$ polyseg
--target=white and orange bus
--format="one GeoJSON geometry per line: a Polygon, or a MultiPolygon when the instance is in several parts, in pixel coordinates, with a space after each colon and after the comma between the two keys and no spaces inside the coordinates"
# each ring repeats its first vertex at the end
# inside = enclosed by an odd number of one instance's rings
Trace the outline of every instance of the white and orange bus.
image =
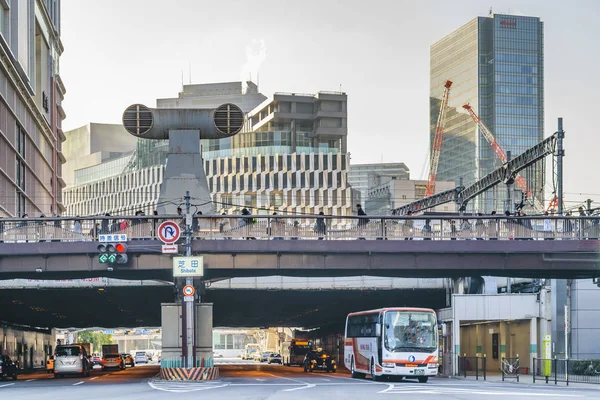
{"type": "Polygon", "coordinates": [[[415,378],[422,383],[427,382],[429,376],[437,376],[438,368],[438,341],[437,318],[434,310],[422,308],[383,308],[381,309],[352,313],[347,316],[345,332],[344,353],[344,363],[351,372],[353,378],[364,378],[368,373],[374,381],[384,376],[415,378]]]}

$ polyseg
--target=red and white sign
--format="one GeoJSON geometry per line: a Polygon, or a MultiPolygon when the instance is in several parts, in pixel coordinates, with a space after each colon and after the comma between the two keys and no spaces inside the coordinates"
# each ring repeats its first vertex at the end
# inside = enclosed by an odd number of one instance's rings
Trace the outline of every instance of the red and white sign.
{"type": "Polygon", "coordinates": [[[183,289],[183,292],[184,296],[194,296],[195,292],[195,291],[194,287],[190,285],[186,285],[183,289]]]}
{"type": "Polygon", "coordinates": [[[177,254],[178,252],[178,245],[176,244],[165,244],[163,245],[162,246],[162,254],[177,254]]]}
{"type": "Polygon", "coordinates": [[[161,241],[166,244],[172,244],[176,242],[180,237],[181,230],[178,224],[172,221],[164,221],[159,227],[158,232],[158,236],[161,241]]]}

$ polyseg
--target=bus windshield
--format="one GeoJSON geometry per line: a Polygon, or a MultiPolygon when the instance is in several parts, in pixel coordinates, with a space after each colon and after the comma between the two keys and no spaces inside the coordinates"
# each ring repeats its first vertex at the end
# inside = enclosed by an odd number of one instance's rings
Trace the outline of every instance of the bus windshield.
{"type": "Polygon", "coordinates": [[[384,342],[385,346],[388,351],[417,351],[430,352],[435,351],[437,342],[436,325],[436,317],[434,313],[401,311],[390,311],[385,313],[384,322],[384,342]]]}

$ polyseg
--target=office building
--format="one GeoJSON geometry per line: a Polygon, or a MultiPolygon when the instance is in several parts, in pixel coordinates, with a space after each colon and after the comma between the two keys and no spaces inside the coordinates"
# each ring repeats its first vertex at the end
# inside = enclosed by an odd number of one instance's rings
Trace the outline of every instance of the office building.
{"type": "Polygon", "coordinates": [[[410,179],[410,169],[403,163],[372,163],[368,164],[351,164],[349,173],[348,174],[348,182],[354,190],[359,191],[361,199],[364,203],[368,197],[368,192],[370,188],[382,184],[385,178],[392,177],[396,179],[402,179],[406,180],[410,179]]]}
{"type": "Polygon", "coordinates": [[[63,47],[60,37],[60,0],[16,1],[0,1],[0,217],[15,217],[26,214],[32,217],[63,212],[62,189],[65,184],[62,178],[61,164],[64,160],[60,145],[65,138],[61,128],[65,113],[61,105],[66,91],[59,73],[59,60],[63,47]]]}
{"type": "MultiPolygon", "coordinates": [[[[425,197],[427,182],[426,180],[414,180],[404,179],[393,176],[379,178],[380,183],[369,188],[366,199],[363,203],[365,204],[365,210],[368,215],[390,215],[391,210],[425,197]]],[[[456,211],[456,204],[452,202],[427,210],[433,212],[446,212],[451,213],[456,211]]],[[[455,187],[454,182],[445,182],[437,181],[435,189],[435,194],[455,187]]]]}
{"type": "MultiPolygon", "coordinates": [[[[541,141],[544,135],[544,78],[543,23],[536,17],[494,14],[475,18],[432,45],[430,51],[430,117],[431,121],[430,140],[432,144],[445,82],[450,79],[453,83],[450,94],[437,179],[441,181],[451,181],[467,185],[480,179],[501,165],[490,146],[478,130],[477,126],[462,106],[468,102],[494,135],[499,144],[514,157],[541,141]]],[[[505,204],[507,188],[499,186],[481,196],[470,205],[479,211],[503,210],[510,205],[505,204]]],[[[543,165],[539,164],[522,173],[534,195],[543,203],[544,187],[543,165]]]]}
{"type": "MultiPolygon", "coordinates": [[[[317,213],[321,211],[334,215],[352,215],[352,188],[346,183],[349,166],[346,146],[347,124],[347,94],[336,92],[321,92],[314,94],[276,93],[268,98],[260,93],[254,83],[229,82],[213,84],[186,85],[177,98],[157,100],[158,108],[212,108],[227,102],[239,105],[246,114],[245,126],[241,133],[230,138],[201,141],[206,176],[217,212],[238,213],[244,207],[251,208],[254,213],[317,213]]],[[[76,185],[67,189],[68,215],[87,215],[108,212],[112,214],[129,214],[139,209],[149,213],[156,207],[167,155],[168,141],[138,139],[134,152],[111,159],[114,168],[105,167],[106,158],[95,165],[89,165],[74,172],[76,185]],[[84,181],[82,177],[96,177],[93,181],[84,181]],[[115,168],[123,168],[118,174],[114,174],[115,168]],[[127,188],[116,193],[115,188],[127,188]]],[[[184,194],[173,194],[173,201],[182,198],[184,194]]]]}

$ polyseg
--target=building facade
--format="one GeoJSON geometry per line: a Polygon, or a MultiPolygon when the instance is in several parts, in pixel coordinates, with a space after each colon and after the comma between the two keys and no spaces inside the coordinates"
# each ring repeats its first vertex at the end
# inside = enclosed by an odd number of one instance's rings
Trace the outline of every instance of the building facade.
{"type": "Polygon", "coordinates": [[[348,183],[351,185],[353,189],[360,192],[361,199],[364,203],[368,197],[368,192],[370,188],[380,185],[388,177],[393,177],[396,179],[410,179],[410,169],[403,163],[372,163],[370,164],[351,164],[348,176],[348,183]]]}
{"type": "MultiPolygon", "coordinates": [[[[383,177],[378,185],[370,187],[367,194],[366,201],[364,201],[366,211],[368,215],[390,215],[390,211],[394,209],[425,197],[427,181],[423,180],[412,180],[397,178],[399,177],[383,177]]],[[[453,201],[431,209],[430,211],[437,212],[446,212],[451,213],[456,211],[456,205],[453,201]]],[[[436,181],[435,193],[437,193],[455,188],[454,182],[448,182],[436,181]]]]}
{"type": "Polygon", "coordinates": [[[63,212],[62,189],[64,185],[61,166],[64,161],[61,145],[65,138],[61,128],[65,113],[62,107],[62,101],[66,91],[59,74],[59,60],[63,47],[60,37],[60,0],[1,0],[0,5],[0,216],[14,217],[26,214],[32,217],[63,212]]]}
{"type": "MultiPolygon", "coordinates": [[[[347,130],[347,97],[345,93],[322,92],[315,94],[276,93],[268,98],[258,92],[256,85],[251,82],[231,82],[227,83],[185,86],[177,98],[157,100],[158,108],[214,108],[228,101],[239,106],[248,116],[243,131],[230,138],[201,141],[206,177],[218,213],[238,213],[243,208],[251,208],[253,213],[324,213],[335,215],[352,215],[352,188],[346,183],[349,166],[346,144],[347,130]]],[[[101,213],[128,214],[140,209],[148,213],[156,207],[167,157],[168,141],[138,139],[135,151],[125,160],[118,158],[112,162],[126,165],[119,174],[102,176],[102,171],[115,170],[104,166],[104,162],[74,171],[74,176],[97,176],[95,181],[80,181],[66,191],[68,215],[91,215],[101,213]],[[128,188],[116,193],[115,188],[128,188]]],[[[184,195],[174,194],[174,201],[184,195]]]]}
{"type": "MultiPolygon", "coordinates": [[[[478,17],[470,21],[431,46],[430,53],[430,144],[433,140],[445,82],[450,79],[453,83],[449,100],[437,177],[440,181],[451,181],[468,185],[482,178],[502,164],[462,105],[469,103],[505,151],[510,151],[513,158],[544,139],[544,112],[543,23],[536,17],[491,14],[486,17],[478,17]]],[[[480,196],[471,206],[478,211],[502,210],[512,206],[506,203],[507,187],[497,187],[480,196]]],[[[541,163],[522,172],[533,195],[543,204],[544,190],[544,169],[541,163]]]]}

